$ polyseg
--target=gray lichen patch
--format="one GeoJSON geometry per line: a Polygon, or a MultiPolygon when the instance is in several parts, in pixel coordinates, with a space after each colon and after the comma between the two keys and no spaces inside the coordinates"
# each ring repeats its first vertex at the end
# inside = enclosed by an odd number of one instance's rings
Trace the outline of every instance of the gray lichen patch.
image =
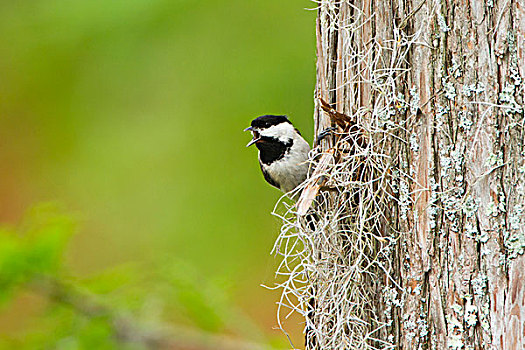
{"type": "Polygon", "coordinates": [[[445,316],[447,323],[447,344],[449,349],[455,350],[459,350],[463,349],[464,345],[463,336],[464,332],[463,321],[463,308],[460,304],[455,304],[451,306],[451,310],[445,316]]]}
{"type": "Polygon", "coordinates": [[[438,19],[437,19],[440,31],[444,33],[445,33],[451,30],[451,29],[446,22],[445,18],[440,12],[438,15],[438,19]]]}
{"type": "Polygon", "coordinates": [[[443,83],[444,96],[448,99],[452,101],[454,101],[457,95],[457,93],[455,87],[453,83],[443,78],[442,85],[443,83]]]}
{"type": "Polygon", "coordinates": [[[485,91],[485,87],[482,83],[478,82],[477,84],[473,83],[474,84],[465,84],[463,85],[461,90],[462,94],[466,96],[467,97],[472,97],[485,91]]]}
{"type": "Polygon", "coordinates": [[[472,304],[471,298],[467,298],[465,307],[464,316],[464,320],[468,328],[469,327],[474,327],[478,323],[477,312],[477,308],[476,306],[472,304]]]}
{"type": "Polygon", "coordinates": [[[510,227],[510,231],[506,231],[504,242],[510,259],[514,258],[525,253],[525,231],[523,223],[523,219],[525,208],[523,204],[519,203],[514,206],[509,215],[508,219],[510,227]]]}
{"type": "Polygon", "coordinates": [[[510,83],[506,83],[503,89],[499,94],[499,101],[502,105],[504,112],[508,114],[523,114],[523,108],[516,100],[515,95],[516,89],[516,85],[510,83]]]}

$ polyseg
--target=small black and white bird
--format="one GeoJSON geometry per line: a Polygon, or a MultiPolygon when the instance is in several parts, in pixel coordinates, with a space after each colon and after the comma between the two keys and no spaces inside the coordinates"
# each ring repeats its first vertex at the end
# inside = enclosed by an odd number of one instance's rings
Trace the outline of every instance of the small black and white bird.
{"type": "Polygon", "coordinates": [[[251,131],[253,135],[253,139],[245,146],[248,147],[255,144],[259,151],[258,157],[261,169],[265,179],[268,183],[284,192],[290,192],[305,180],[307,177],[309,166],[307,161],[310,148],[309,144],[303,138],[300,133],[284,115],[263,115],[253,120],[250,126],[243,131],[251,131]]]}

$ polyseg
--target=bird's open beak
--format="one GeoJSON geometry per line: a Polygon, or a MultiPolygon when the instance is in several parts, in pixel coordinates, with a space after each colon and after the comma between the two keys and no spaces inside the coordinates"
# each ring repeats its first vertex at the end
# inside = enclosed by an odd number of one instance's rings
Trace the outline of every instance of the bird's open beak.
{"type": "Polygon", "coordinates": [[[251,126],[243,130],[246,131],[251,131],[253,135],[253,139],[245,146],[248,147],[252,145],[261,139],[260,138],[258,131],[257,133],[251,126]]]}

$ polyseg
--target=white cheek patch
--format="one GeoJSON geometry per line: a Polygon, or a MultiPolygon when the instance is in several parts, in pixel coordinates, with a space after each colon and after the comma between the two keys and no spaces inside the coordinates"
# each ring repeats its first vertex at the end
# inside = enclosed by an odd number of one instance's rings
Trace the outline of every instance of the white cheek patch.
{"type": "Polygon", "coordinates": [[[286,142],[291,139],[296,132],[294,127],[289,123],[284,122],[277,125],[274,125],[264,130],[261,130],[261,135],[271,137],[277,138],[281,141],[286,142]]]}

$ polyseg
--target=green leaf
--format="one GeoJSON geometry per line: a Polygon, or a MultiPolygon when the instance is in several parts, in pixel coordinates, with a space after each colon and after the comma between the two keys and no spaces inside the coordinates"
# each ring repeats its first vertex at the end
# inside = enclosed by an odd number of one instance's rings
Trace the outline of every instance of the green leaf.
{"type": "Polygon", "coordinates": [[[0,230],[0,303],[8,301],[14,289],[22,285],[38,274],[49,274],[57,271],[60,267],[63,251],[74,228],[72,219],[60,213],[56,205],[48,204],[42,204],[32,209],[19,229],[5,228],[0,230]]]}

